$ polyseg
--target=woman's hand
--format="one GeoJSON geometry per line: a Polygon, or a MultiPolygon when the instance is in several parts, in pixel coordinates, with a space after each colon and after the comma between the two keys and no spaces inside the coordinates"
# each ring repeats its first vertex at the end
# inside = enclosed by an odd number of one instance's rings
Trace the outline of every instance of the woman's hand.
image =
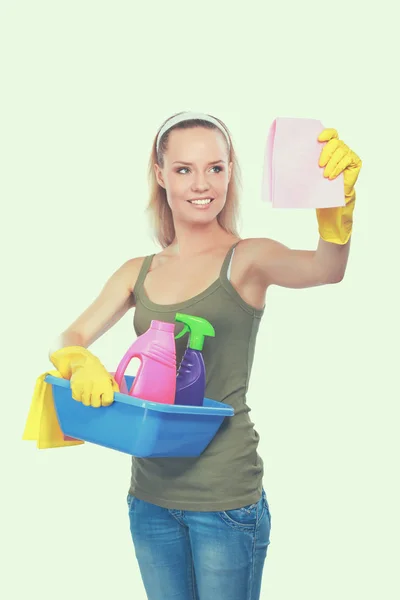
{"type": "Polygon", "coordinates": [[[344,182],[345,206],[329,208],[316,209],[320,237],[327,242],[338,245],[345,245],[349,240],[352,232],[353,216],[356,194],[354,187],[362,166],[362,161],[345,143],[338,138],[338,132],[334,129],[325,129],[317,139],[321,142],[327,142],[321,152],[319,160],[319,167],[325,167],[324,176],[332,180],[343,172],[344,182]]]}
{"type": "Polygon", "coordinates": [[[98,407],[103,406],[109,406],[113,401],[114,392],[119,392],[119,388],[113,377],[108,372],[97,357],[93,355],[90,351],[82,347],[76,346],[72,346],[59,349],[50,356],[51,361],[64,379],[69,379],[71,385],[72,397],[76,400],[81,402],[86,406],[98,407]]]}
{"type": "Polygon", "coordinates": [[[354,187],[362,166],[362,162],[358,155],[347,146],[343,141],[339,139],[338,132],[334,129],[325,129],[317,139],[321,142],[327,142],[320,154],[319,163],[319,167],[325,167],[323,175],[331,180],[336,178],[339,174],[343,172],[344,178],[344,185],[346,201],[354,192],[354,187]]]}

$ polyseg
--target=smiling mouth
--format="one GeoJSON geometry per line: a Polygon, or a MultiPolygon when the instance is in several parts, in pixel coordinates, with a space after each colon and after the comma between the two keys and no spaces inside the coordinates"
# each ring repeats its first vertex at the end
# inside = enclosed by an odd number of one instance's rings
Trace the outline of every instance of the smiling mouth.
{"type": "Polygon", "coordinates": [[[206,198],[208,199],[188,200],[189,203],[197,205],[206,205],[211,203],[214,199],[215,198],[206,198]]]}

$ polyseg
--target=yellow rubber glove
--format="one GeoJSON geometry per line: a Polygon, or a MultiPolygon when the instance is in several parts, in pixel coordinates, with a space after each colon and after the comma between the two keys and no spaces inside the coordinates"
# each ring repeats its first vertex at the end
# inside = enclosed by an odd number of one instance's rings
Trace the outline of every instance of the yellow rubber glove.
{"type": "Polygon", "coordinates": [[[319,167],[325,167],[324,176],[332,180],[336,178],[339,174],[343,172],[344,180],[345,206],[343,207],[316,209],[317,218],[319,226],[319,234],[325,241],[342,245],[347,243],[352,233],[353,216],[356,194],[354,187],[358,177],[362,164],[361,159],[342,141],[338,137],[338,132],[334,129],[325,129],[317,139],[321,142],[327,142],[321,152],[319,160],[319,167]]]}
{"type": "Polygon", "coordinates": [[[75,400],[80,401],[86,406],[98,407],[103,406],[109,406],[113,401],[114,392],[119,392],[119,388],[111,374],[107,371],[98,358],[93,355],[89,350],[79,346],[71,346],[60,349],[50,355],[50,359],[63,378],[70,380],[72,396],[75,400]]]}

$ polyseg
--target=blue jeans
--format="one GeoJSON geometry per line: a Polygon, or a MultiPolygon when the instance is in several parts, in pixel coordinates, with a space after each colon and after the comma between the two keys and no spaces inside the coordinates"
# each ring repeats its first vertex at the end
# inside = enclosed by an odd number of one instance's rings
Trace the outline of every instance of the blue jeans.
{"type": "Polygon", "coordinates": [[[133,543],[143,582],[149,600],[259,600],[264,565],[270,540],[271,516],[264,489],[259,502],[242,508],[218,512],[197,512],[165,509],[128,495],[130,527],[133,543]]]}

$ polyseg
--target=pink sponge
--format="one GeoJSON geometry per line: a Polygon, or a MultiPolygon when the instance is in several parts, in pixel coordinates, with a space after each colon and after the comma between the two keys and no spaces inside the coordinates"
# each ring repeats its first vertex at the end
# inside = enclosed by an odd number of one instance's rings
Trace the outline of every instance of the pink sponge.
{"type": "Polygon", "coordinates": [[[319,167],[318,161],[325,143],[318,142],[318,136],[325,129],[320,121],[313,119],[280,117],[274,120],[270,128],[266,145],[262,185],[262,200],[271,202],[274,208],[325,208],[345,206],[343,173],[333,180],[329,180],[323,176],[324,168],[319,167]]]}

